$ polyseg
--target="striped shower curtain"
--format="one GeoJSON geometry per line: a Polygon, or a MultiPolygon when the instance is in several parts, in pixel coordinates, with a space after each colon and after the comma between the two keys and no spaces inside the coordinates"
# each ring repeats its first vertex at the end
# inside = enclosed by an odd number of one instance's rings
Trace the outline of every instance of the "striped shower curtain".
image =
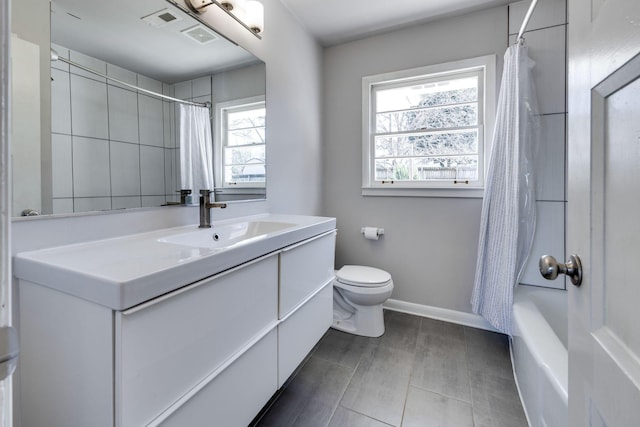
{"type": "Polygon", "coordinates": [[[533,177],[532,147],[537,131],[537,113],[535,93],[532,85],[531,70],[533,64],[524,46],[517,44],[509,47],[505,54],[502,80],[499,97],[491,154],[488,167],[482,211],[475,279],[471,303],[473,312],[480,315],[501,332],[511,334],[513,291],[522,272],[532,244],[535,228],[535,189],[533,177]]]}
{"type": "Polygon", "coordinates": [[[211,121],[208,108],[190,105],[179,104],[180,128],[180,153],[181,189],[191,189],[193,194],[197,199],[200,189],[214,190],[212,150],[213,142],[211,128],[211,121]]]}

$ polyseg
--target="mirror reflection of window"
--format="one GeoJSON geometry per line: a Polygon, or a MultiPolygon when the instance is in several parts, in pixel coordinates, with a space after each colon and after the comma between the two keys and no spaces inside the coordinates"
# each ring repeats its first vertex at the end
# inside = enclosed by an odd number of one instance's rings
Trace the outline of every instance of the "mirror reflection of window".
{"type": "Polygon", "coordinates": [[[218,104],[220,124],[220,133],[222,176],[222,187],[264,187],[265,183],[266,152],[265,126],[266,112],[264,97],[252,97],[218,104]]]}
{"type": "MultiPolygon", "coordinates": [[[[26,93],[33,96],[34,107],[25,108],[26,94],[16,98],[22,102],[13,106],[14,122],[24,117],[22,128],[14,124],[14,132],[29,132],[28,136],[13,139],[33,141],[35,146],[23,150],[27,157],[14,149],[14,159],[20,167],[13,167],[14,196],[18,198],[13,215],[18,217],[24,210],[44,214],[66,214],[157,206],[180,203],[180,146],[176,136],[178,121],[175,102],[152,95],[144,90],[180,99],[214,103],[250,96],[265,95],[265,66],[257,57],[193,19],[176,3],[159,0],[132,1],[126,0],[54,0],[50,2],[14,2],[13,29],[19,39],[28,40],[39,49],[39,65],[25,65],[16,59],[30,56],[29,45],[12,41],[12,53],[16,65],[29,71],[14,72],[15,79],[24,79],[26,93]],[[107,78],[67,64],[62,58],[98,72],[107,78]],[[57,52],[56,60],[47,61],[51,47],[57,52]]],[[[266,186],[236,190],[232,200],[265,199],[266,186]]]]}

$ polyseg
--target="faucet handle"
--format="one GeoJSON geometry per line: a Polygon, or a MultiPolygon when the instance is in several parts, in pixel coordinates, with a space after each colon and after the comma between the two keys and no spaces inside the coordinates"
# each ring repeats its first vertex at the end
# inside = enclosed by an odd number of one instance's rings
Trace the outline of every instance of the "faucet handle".
{"type": "Polygon", "coordinates": [[[192,190],[190,189],[182,189],[178,191],[175,191],[180,193],[180,204],[184,205],[188,203],[191,204],[191,196],[192,190]]]}
{"type": "Polygon", "coordinates": [[[205,204],[210,202],[210,196],[212,191],[208,189],[201,189],[199,190],[200,196],[200,204],[205,203],[205,204]]]}

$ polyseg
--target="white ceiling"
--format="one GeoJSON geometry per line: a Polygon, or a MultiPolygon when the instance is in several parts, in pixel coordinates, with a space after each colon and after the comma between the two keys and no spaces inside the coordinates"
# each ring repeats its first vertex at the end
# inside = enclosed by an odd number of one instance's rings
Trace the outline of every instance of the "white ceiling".
{"type": "MultiPolygon", "coordinates": [[[[52,0],[52,42],[168,83],[185,80],[209,73],[257,61],[252,55],[222,38],[208,45],[198,45],[182,35],[180,31],[198,24],[166,0],[52,0]],[[185,19],[157,28],[151,27],[139,18],[164,9],[172,10],[185,19]]],[[[514,0],[280,0],[324,46],[333,45],[404,26],[507,3],[514,0]]]]}
{"type": "Polygon", "coordinates": [[[512,2],[514,0],[281,0],[303,25],[308,30],[325,46],[329,46],[416,23],[428,21],[512,2]]]}
{"type": "Polygon", "coordinates": [[[221,37],[217,40],[205,45],[199,44],[184,35],[182,31],[196,26],[198,23],[181,10],[164,0],[51,0],[51,38],[54,43],[104,61],[167,83],[174,83],[255,62],[259,60],[240,47],[221,37]],[[159,27],[153,27],[140,18],[162,10],[172,11],[179,19],[159,27]]]}

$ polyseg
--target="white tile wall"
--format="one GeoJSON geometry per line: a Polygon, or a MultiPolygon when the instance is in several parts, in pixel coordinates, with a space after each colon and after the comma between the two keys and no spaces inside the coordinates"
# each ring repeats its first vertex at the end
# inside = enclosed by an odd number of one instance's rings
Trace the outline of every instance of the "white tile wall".
{"type": "Polygon", "coordinates": [[[164,148],[175,148],[175,136],[172,137],[173,131],[171,118],[173,114],[173,103],[167,102],[163,102],[163,128],[164,148]]]}
{"type": "Polygon", "coordinates": [[[525,284],[565,289],[564,275],[554,281],[550,281],[543,279],[538,270],[538,260],[543,255],[552,255],[560,262],[564,262],[565,254],[565,249],[564,202],[537,202],[536,233],[529,259],[520,283],[525,284]]]}
{"type": "MultiPolygon", "coordinates": [[[[76,51],[70,50],[69,55],[71,61],[103,74],[106,74],[107,70],[105,62],[83,54],[76,51]]],[[[73,74],[102,82],[106,82],[106,79],[95,74],[83,70],[77,67],[71,66],[69,71],[73,74]]]]}
{"type": "MultiPolygon", "coordinates": [[[[180,189],[180,174],[176,103],[163,101],[72,67],[71,74],[63,70],[70,68],[60,61],[53,70],[52,96],[53,128],[60,136],[53,143],[54,194],[57,212],[82,211],[157,205],[169,200],[179,201],[176,191],[180,189]],[[91,160],[90,166],[85,162],[91,160]]],[[[72,60],[125,82],[182,99],[192,99],[195,95],[200,102],[211,101],[211,77],[207,76],[173,85],[163,83],[73,51],[57,46],[60,56],[71,56],[72,60]]]]}
{"type": "Polygon", "coordinates": [[[112,197],[112,209],[138,208],[142,206],[141,203],[141,196],[128,196],[126,197],[112,197]]]}
{"type": "Polygon", "coordinates": [[[141,183],[141,191],[143,196],[156,196],[165,194],[164,181],[164,149],[160,147],[155,147],[140,145],[140,161],[141,183]]]}
{"type": "Polygon", "coordinates": [[[148,207],[159,206],[165,203],[166,202],[165,197],[166,196],[143,196],[142,199],[142,207],[148,207]]]}
{"type": "MultiPolygon", "coordinates": [[[[107,75],[115,78],[123,82],[128,83],[135,86],[137,85],[137,74],[133,72],[117,66],[107,63],[107,75]]],[[[108,83],[115,86],[125,89],[133,90],[126,85],[122,85],[113,80],[109,80],[108,83]]]]}
{"type": "Polygon", "coordinates": [[[164,143],[163,102],[157,99],[142,94],[138,94],[140,143],[142,144],[163,147],[164,143]]]}
{"type": "MultiPolygon", "coordinates": [[[[540,114],[562,113],[566,111],[565,101],[566,75],[565,45],[566,31],[566,26],[562,25],[538,30],[530,31],[525,34],[525,44],[528,48],[529,55],[536,63],[532,73],[537,89],[540,114]]],[[[516,36],[510,36],[509,42],[514,44],[516,36]]]]}
{"type": "Polygon", "coordinates": [[[204,103],[207,102],[211,102],[211,95],[209,94],[210,95],[206,95],[195,97],[193,99],[194,102],[204,103]]]}
{"type": "Polygon", "coordinates": [[[540,117],[540,140],[537,147],[535,172],[537,192],[537,200],[556,201],[565,201],[565,113],[559,114],[548,115],[540,117]]]}
{"type": "Polygon", "coordinates": [[[74,197],[91,197],[110,196],[109,146],[109,141],[99,139],[79,137],[74,136],[72,139],[73,143],[73,175],[74,197]]]}
{"type": "Polygon", "coordinates": [[[113,140],[126,142],[137,143],[139,138],[138,121],[138,113],[137,94],[132,91],[108,85],[108,112],[109,138],[113,140]]]}
{"type": "Polygon", "coordinates": [[[71,77],[71,100],[72,134],[81,136],[97,138],[108,139],[108,120],[107,97],[107,88],[105,84],[94,80],[72,74],[71,77]]]}
{"type": "Polygon", "coordinates": [[[163,86],[162,82],[158,81],[142,75],[138,75],[138,86],[141,88],[152,91],[158,93],[162,93],[163,86]]]}
{"type": "Polygon", "coordinates": [[[91,197],[89,198],[74,198],[74,212],[87,212],[92,211],[111,210],[111,197],[91,197]]]}
{"type": "MultiPolygon", "coordinates": [[[[566,197],[565,190],[566,105],[565,101],[566,79],[566,0],[539,0],[525,33],[525,44],[529,50],[529,54],[536,63],[533,74],[539,102],[541,133],[537,153],[536,164],[537,230],[533,248],[520,282],[527,284],[565,289],[565,284],[562,278],[552,282],[543,279],[538,270],[538,261],[541,255],[550,254],[563,261],[565,257],[565,223],[564,210],[566,197]]],[[[510,4],[509,9],[509,43],[513,42],[531,1],[527,0],[510,4]]]]}
{"type": "Polygon", "coordinates": [[[71,94],[69,73],[53,68],[52,67],[51,72],[52,81],[51,82],[51,96],[52,100],[51,119],[52,123],[51,126],[52,132],[56,133],[71,134],[71,94]]]}
{"type": "Polygon", "coordinates": [[[206,76],[192,80],[192,97],[198,97],[207,95],[211,96],[211,76],[206,76]]]}
{"type": "Polygon", "coordinates": [[[178,108],[176,103],[172,103],[172,114],[170,114],[171,129],[171,133],[170,138],[171,138],[173,147],[179,148],[180,144],[178,132],[179,123],[178,112],[178,108]]]}
{"type": "Polygon", "coordinates": [[[52,150],[52,194],[53,198],[68,198],[73,196],[72,175],[72,156],[71,135],[55,134],[55,132],[52,136],[51,146],[52,150]]]}
{"type": "MultiPolygon", "coordinates": [[[[527,31],[539,29],[557,25],[562,25],[567,23],[566,0],[540,0],[537,5],[526,28],[527,31]]],[[[530,5],[531,0],[523,0],[509,5],[509,34],[517,34],[530,5]]]]}
{"type": "Polygon", "coordinates": [[[53,214],[60,214],[73,213],[73,198],[66,198],[60,199],[54,198],[52,201],[52,206],[53,214]]]}
{"type": "Polygon", "coordinates": [[[175,181],[173,177],[173,161],[171,153],[175,150],[165,149],[164,152],[164,161],[165,175],[164,173],[166,197],[173,196],[178,189],[174,187],[175,181]]]}
{"type": "Polygon", "coordinates": [[[140,146],[137,144],[124,143],[111,141],[111,159],[110,163],[111,191],[111,196],[141,196],[140,175],[140,146]]]}
{"type": "Polygon", "coordinates": [[[168,96],[175,97],[175,89],[174,85],[163,83],[163,94],[168,96]]]}
{"type": "Polygon", "coordinates": [[[192,81],[191,80],[183,82],[177,83],[174,86],[175,93],[175,97],[179,99],[191,99],[193,96],[192,85],[192,81]]]}
{"type": "Polygon", "coordinates": [[[171,173],[173,182],[173,188],[177,190],[181,189],[182,185],[181,177],[180,156],[180,149],[173,149],[170,154],[171,155],[172,167],[171,173]]]}

